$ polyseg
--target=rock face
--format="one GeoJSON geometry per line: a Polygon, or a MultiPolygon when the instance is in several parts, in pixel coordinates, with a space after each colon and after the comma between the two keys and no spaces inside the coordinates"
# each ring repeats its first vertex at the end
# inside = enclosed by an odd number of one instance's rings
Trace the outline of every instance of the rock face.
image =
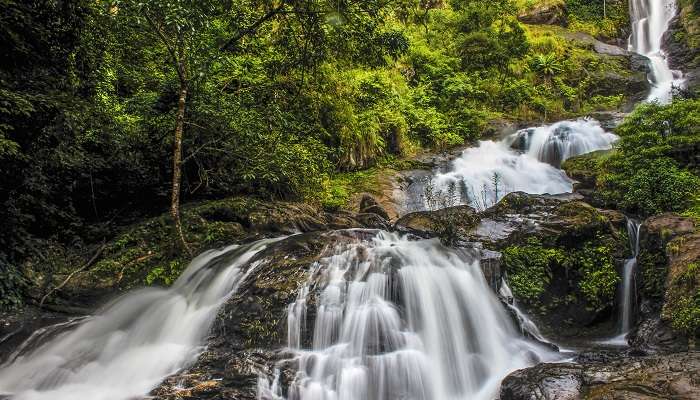
{"type": "Polygon", "coordinates": [[[566,5],[562,3],[557,4],[548,4],[532,6],[529,10],[518,16],[518,20],[526,24],[545,25],[551,25],[568,26],[566,5]]]}
{"type": "Polygon", "coordinates": [[[252,400],[256,398],[255,389],[259,371],[270,373],[277,359],[276,351],[286,345],[287,331],[286,308],[296,297],[300,285],[308,279],[308,271],[321,254],[324,248],[343,238],[342,234],[337,235],[315,232],[292,236],[272,245],[257,256],[253,262],[260,261],[258,268],[242,285],[234,296],[220,309],[205,350],[192,368],[185,372],[172,376],[153,392],[155,399],[227,399],[252,400]]]}
{"type": "Polygon", "coordinates": [[[462,206],[431,212],[426,211],[407,214],[396,222],[393,229],[422,236],[444,236],[445,232],[458,238],[458,242],[481,243],[485,250],[504,253],[500,263],[507,273],[510,285],[519,303],[536,321],[546,335],[561,337],[600,333],[612,327],[604,321],[610,321],[613,314],[618,276],[616,269],[630,253],[627,241],[625,216],[618,212],[597,209],[581,201],[579,197],[571,195],[557,196],[510,193],[495,206],[478,214],[470,207],[462,206]]]}
{"type": "Polygon", "coordinates": [[[514,372],[503,381],[500,394],[500,400],[558,400],[581,399],[653,399],[657,398],[690,399],[700,399],[700,352],[691,352],[649,357],[633,358],[625,357],[617,361],[583,362],[576,364],[544,364],[514,372]]]}
{"type": "Polygon", "coordinates": [[[663,37],[663,48],[668,57],[670,68],[683,71],[686,75],[686,84],[691,91],[696,91],[700,90],[700,19],[697,17],[698,13],[697,3],[689,0],[682,0],[677,2],[678,4],[679,12],[671,22],[668,29],[663,37]]]}
{"type": "Polygon", "coordinates": [[[640,232],[640,253],[638,259],[639,272],[637,277],[641,300],[639,326],[631,333],[630,342],[639,351],[684,351],[692,346],[692,338],[700,338],[700,306],[697,302],[697,294],[700,287],[700,270],[697,266],[700,261],[700,235],[697,231],[693,220],[669,213],[648,218],[642,225],[640,232]]]}

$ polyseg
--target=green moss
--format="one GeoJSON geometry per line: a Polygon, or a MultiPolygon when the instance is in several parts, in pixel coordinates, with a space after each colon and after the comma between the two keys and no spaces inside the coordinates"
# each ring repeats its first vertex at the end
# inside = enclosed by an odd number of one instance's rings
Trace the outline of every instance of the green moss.
{"type": "Polygon", "coordinates": [[[667,267],[667,259],[665,255],[662,251],[649,251],[642,248],[638,257],[638,264],[642,277],[642,285],[641,290],[644,296],[648,298],[659,299],[663,298],[665,290],[665,279],[667,267]]]}
{"type": "Polygon", "coordinates": [[[550,282],[552,276],[551,269],[552,266],[562,261],[564,257],[564,252],[558,249],[549,249],[543,248],[540,242],[536,239],[530,238],[524,246],[513,246],[506,248],[503,252],[503,259],[509,278],[509,282],[514,294],[519,298],[535,304],[539,296],[541,296],[550,282]]]}
{"type": "Polygon", "coordinates": [[[584,245],[582,249],[569,253],[563,264],[568,268],[580,271],[581,277],[578,283],[578,287],[592,307],[597,308],[601,308],[608,304],[614,297],[617,284],[619,283],[620,278],[615,268],[612,247],[597,242],[589,242],[584,245]]]}
{"type": "Polygon", "coordinates": [[[605,238],[598,238],[583,243],[580,248],[561,248],[545,247],[539,240],[530,238],[524,245],[507,247],[503,252],[503,260],[507,270],[511,287],[516,296],[532,305],[540,304],[545,312],[547,308],[561,304],[585,302],[592,311],[602,309],[612,302],[619,279],[614,262],[613,249],[605,238]],[[554,274],[566,275],[573,286],[570,291],[560,297],[548,297],[548,304],[541,304],[541,298],[547,292],[554,274]],[[559,269],[567,271],[556,271],[559,269]]]}
{"type": "Polygon", "coordinates": [[[671,287],[666,304],[664,306],[664,314],[669,317],[673,328],[690,335],[700,335],[700,263],[695,262],[687,265],[685,271],[676,277],[671,283],[671,287]]]}

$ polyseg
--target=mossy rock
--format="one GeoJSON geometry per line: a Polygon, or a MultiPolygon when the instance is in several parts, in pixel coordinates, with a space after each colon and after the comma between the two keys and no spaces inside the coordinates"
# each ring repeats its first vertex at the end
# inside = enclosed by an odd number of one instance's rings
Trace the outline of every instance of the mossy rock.
{"type": "Polygon", "coordinates": [[[638,257],[638,281],[642,302],[639,328],[632,333],[631,342],[634,347],[645,350],[684,351],[690,347],[691,337],[700,338],[700,274],[698,266],[700,262],[700,234],[694,220],[671,213],[666,213],[648,218],[642,225],[640,231],[640,253],[638,257]]]}
{"type": "MultiPolygon", "coordinates": [[[[206,250],[249,241],[257,238],[302,232],[310,232],[349,228],[384,228],[386,223],[380,219],[348,212],[326,212],[318,207],[304,203],[263,201],[247,197],[234,197],[225,199],[189,204],[183,207],[181,216],[185,237],[188,243],[188,251],[183,249],[179,237],[175,232],[169,214],[156,217],[125,228],[117,237],[83,254],[78,254],[61,246],[52,258],[67,265],[53,269],[59,272],[52,276],[50,286],[56,286],[81,265],[96,254],[94,262],[72,277],[66,285],[54,293],[49,301],[55,304],[89,306],[117,293],[144,285],[155,285],[168,286],[174,282],[188,265],[193,255],[206,250]]],[[[29,261],[25,269],[29,271],[41,271],[29,261]]],[[[35,277],[37,282],[47,279],[36,272],[35,277]]]]}
{"type": "Polygon", "coordinates": [[[626,220],[624,215],[615,211],[598,209],[576,198],[518,193],[511,193],[493,207],[481,213],[481,221],[470,239],[484,242],[487,247],[503,251],[503,263],[507,271],[511,288],[516,298],[537,321],[543,330],[557,337],[599,334],[611,328],[615,301],[616,288],[620,278],[617,269],[630,254],[626,231],[626,220]],[[499,226],[503,232],[494,234],[493,229],[486,235],[487,227],[499,226]]]}

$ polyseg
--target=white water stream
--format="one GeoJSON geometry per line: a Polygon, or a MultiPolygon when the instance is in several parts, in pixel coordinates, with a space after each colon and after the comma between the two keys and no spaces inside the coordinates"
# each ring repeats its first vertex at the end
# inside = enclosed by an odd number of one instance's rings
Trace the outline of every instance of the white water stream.
{"type": "Polygon", "coordinates": [[[662,37],[667,30],[670,22],[676,14],[676,0],[630,0],[630,15],[632,23],[632,32],[629,42],[629,50],[648,57],[651,61],[651,72],[650,81],[653,87],[647,101],[657,101],[663,104],[671,101],[673,87],[683,87],[683,81],[682,72],[670,70],[667,58],[662,49],[662,37]]]}
{"type": "Polygon", "coordinates": [[[74,327],[34,349],[20,348],[9,360],[8,364],[0,366],[0,395],[11,395],[12,400],[121,400],[141,398],[168,376],[194,362],[201,351],[206,336],[221,304],[234,292],[244,277],[256,269],[247,263],[272,240],[263,240],[244,246],[232,246],[220,251],[209,251],[195,258],[170,289],[147,288],[135,291],[118,299],[96,315],[78,323],[74,327]]]}
{"type": "Polygon", "coordinates": [[[610,149],[617,136],[604,130],[597,121],[590,119],[580,119],[572,121],[563,121],[550,125],[522,130],[499,141],[481,141],[478,147],[467,148],[457,159],[453,160],[447,172],[437,173],[434,178],[436,187],[445,190],[450,184],[455,184],[466,192],[462,194],[465,203],[482,210],[494,204],[509,192],[521,191],[534,194],[556,194],[572,192],[572,182],[559,167],[562,162],[571,157],[597,150],[610,149]]]}
{"type": "MultiPolygon", "coordinates": [[[[288,307],[288,344],[299,370],[287,390],[288,400],[359,400],[410,399],[473,400],[494,398],[504,377],[513,370],[559,357],[545,347],[523,338],[484,277],[477,259],[466,250],[447,249],[436,240],[413,240],[386,232],[380,232],[370,238],[359,237],[355,242],[342,244],[314,266],[296,301],[288,307]],[[315,318],[311,324],[306,324],[310,304],[315,304],[315,318]]],[[[259,399],[284,399],[279,377],[271,382],[261,378],[259,389],[259,399]]]]}
{"type": "MultiPolygon", "coordinates": [[[[477,258],[465,250],[447,249],[434,240],[413,241],[390,233],[381,232],[334,249],[330,255],[319,262],[288,312],[288,344],[298,369],[288,387],[282,388],[281,378],[259,381],[260,399],[281,399],[286,391],[288,400],[440,400],[493,399],[503,377],[513,370],[559,357],[546,348],[523,337],[483,277],[477,258]],[[310,302],[316,306],[313,325],[306,326],[310,302]]],[[[171,289],[140,289],[115,301],[95,316],[56,327],[55,337],[45,342],[31,338],[0,367],[0,397],[7,395],[16,400],[123,400],[143,398],[166,377],[190,365],[198,357],[218,309],[255,268],[249,261],[272,241],[264,240],[249,245],[208,252],[196,258],[171,289]]],[[[572,183],[558,167],[569,157],[610,147],[617,137],[604,131],[595,120],[576,120],[524,130],[501,141],[482,141],[478,147],[465,150],[452,164],[450,170],[435,176],[440,188],[456,182],[467,191],[466,202],[482,210],[512,191],[555,194],[572,191],[572,183]]],[[[660,42],[676,9],[674,0],[630,0],[630,12],[633,23],[630,49],[651,58],[653,91],[648,99],[669,102],[673,86],[682,84],[681,74],[670,70],[660,42]]],[[[631,329],[633,276],[638,248],[636,243],[634,255],[625,265],[619,330],[623,335],[631,329]]],[[[513,304],[514,313],[527,333],[538,340],[544,339],[532,321],[513,304]]]]}

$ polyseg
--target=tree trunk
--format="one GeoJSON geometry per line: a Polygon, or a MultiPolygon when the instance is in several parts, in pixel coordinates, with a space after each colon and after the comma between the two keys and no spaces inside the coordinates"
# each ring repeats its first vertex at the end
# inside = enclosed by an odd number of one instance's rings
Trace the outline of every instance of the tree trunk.
{"type": "Polygon", "coordinates": [[[172,188],[171,207],[170,212],[175,224],[175,228],[185,249],[190,251],[183,233],[180,215],[180,201],[182,166],[182,142],[184,127],[185,109],[187,94],[187,84],[184,82],[180,82],[179,98],[176,122],[176,126],[173,149],[173,173],[172,188]]]}

